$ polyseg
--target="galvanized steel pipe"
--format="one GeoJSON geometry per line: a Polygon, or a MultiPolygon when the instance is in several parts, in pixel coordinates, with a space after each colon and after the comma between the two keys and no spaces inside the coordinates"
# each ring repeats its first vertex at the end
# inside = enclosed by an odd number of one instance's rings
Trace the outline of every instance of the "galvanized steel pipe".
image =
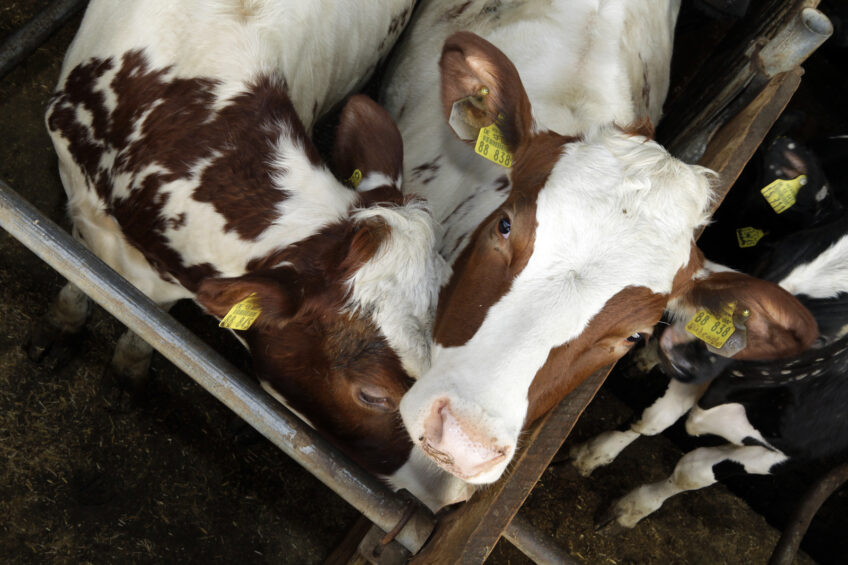
{"type": "Polygon", "coordinates": [[[813,8],[803,8],[789,24],[785,27],[760,50],[757,57],[757,65],[759,69],[766,77],[770,78],[780,73],[788,71],[803,63],[833,32],[833,26],[829,19],[821,12],[813,8]]]}
{"type": "Polygon", "coordinates": [[[512,543],[519,550],[539,565],[578,565],[582,562],[569,555],[566,551],[555,543],[551,537],[535,528],[529,522],[519,515],[516,515],[504,531],[502,536],[512,543]]]}
{"type": "MultiPolygon", "coordinates": [[[[411,502],[395,493],[373,476],[351,462],[325,439],[264,392],[255,381],[246,377],[207,345],[185,328],[73,238],[22,198],[5,183],[0,180],[0,225],[38,256],[136,333],[217,398],[384,531],[391,531],[404,515],[411,502]]],[[[433,514],[420,504],[418,509],[395,539],[414,554],[421,548],[434,528],[433,514]]]]}
{"type": "Polygon", "coordinates": [[[86,5],[87,0],[57,0],[42,12],[10,36],[0,48],[0,77],[2,77],[38,47],[56,30],[75,13],[86,5]]]}

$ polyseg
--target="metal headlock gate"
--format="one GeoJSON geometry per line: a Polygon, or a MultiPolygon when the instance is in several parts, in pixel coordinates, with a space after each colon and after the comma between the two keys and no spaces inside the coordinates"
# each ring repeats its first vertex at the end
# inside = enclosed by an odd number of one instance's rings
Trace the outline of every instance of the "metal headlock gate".
{"type": "MultiPolygon", "coordinates": [[[[84,292],[360,512],[368,521],[349,536],[349,547],[339,549],[330,561],[347,564],[355,553],[361,561],[395,563],[409,560],[413,563],[483,563],[499,538],[506,538],[537,563],[576,563],[545,534],[516,514],[609,373],[611,366],[594,374],[530,429],[506,476],[439,520],[413,497],[392,492],[386,485],[347,459],[323,437],[263,391],[253,379],[248,378],[0,180],[0,226],[84,292]],[[369,550],[377,545],[385,548],[378,557],[369,550]]],[[[728,54],[717,64],[704,66],[675,99],[657,137],[675,154],[719,172],[716,208],[800,84],[801,64],[831,33],[830,21],[815,9],[818,0],[788,2],[773,0],[758,5],[747,30],[731,30],[715,52],[728,54]]],[[[58,0],[0,46],[0,78],[86,4],[85,0],[58,0]]]]}

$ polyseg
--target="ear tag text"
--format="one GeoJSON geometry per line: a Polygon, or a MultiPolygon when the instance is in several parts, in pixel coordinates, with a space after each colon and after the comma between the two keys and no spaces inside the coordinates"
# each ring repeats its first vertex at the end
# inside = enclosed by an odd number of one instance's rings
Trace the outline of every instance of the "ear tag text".
{"type": "Polygon", "coordinates": [[[765,232],[759,229],[752,227],[743,227],[736,230],[737,241],[740,248],[748,248],[756,246],[765,234],[765,232]]]}
{"type": "Polygon", "coordinates": [[[777,179],[765,187],[760,192],[778,215],[790,208],[796,203],[796,197],[802,186],[806,184],[807,180],[807,175],[801,175],[791,180],[777,179]]]}
{"type": "Polygon", "coordinates": [[[257,319],[261,313],[261,309],[258,303],[258,300],[255,294],[251,295],[234,305],[223,319],[219,322],[219,327],[243,331],[249,329],[257,319]]]}
{"type": "Polygon", "coordinates": [[[685,327],[686,331],[708,344],[720,349],[735,330],[732,320],[732,314],[734,305],[724,306],[719,316],[704,309],[699,310],[692,319],[691,318],[685,327]]]}
{"type": "Polygon", "coordinates": [[[502,134],[495,121],[495,123],[480,129],[475,146],[475,152],[486,159],[504,167],[511,168],[513,161],[513,156],[506,144],[502,134]]]}

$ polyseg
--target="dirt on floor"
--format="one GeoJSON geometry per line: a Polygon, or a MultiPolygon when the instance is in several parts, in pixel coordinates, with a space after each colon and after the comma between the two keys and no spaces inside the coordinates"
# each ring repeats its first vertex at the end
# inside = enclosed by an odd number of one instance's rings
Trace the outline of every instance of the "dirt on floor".
{"type": "MultiPolygon", "coordinates": [[[[245,433],[239,419],[158,354],[152,363],[152,381],[145,395],[127,407],[104,374],[114,343],[124,328],[97,306],[78,345],[62,358],[52,357],[39,364],[29,360],[22,347],[30,327],[39,320],[64,280],[6,233],[0,231],[0,561],[11,564],[112,563],[322,563],[356,519],[357,512],[265,440],[245,433]]],[[[644,438],[626,450],[617,461],[584,480],[567,464],[553,465],[545,474],[521,513],[586,563],[766,563],[779,532],[745,502],[722,485],[676,497],[632,531],[594,531],[593,518],[609,502],[639,484],[668,476],[682,451],[670,438],[644,438]]],[[[80,20],[75,18],[7,77],[0,79],[0,177],[52,219],[68,226],[53,148],[43,126],[43,111],[58,74],[61,60],[80,20]]],[[[574,431],[575,441],[617,426],[631,418],[635,409],[615,396],[612,384],[602,390],[574,431]]],[[[241,367],[246,367],[246,355],[231,337],[218,331],[215,323],[188,302],[175,306],[172,314],[241,367]]],[[[48,0],[0,1],[0,40],[48,5],[48,0]]],[[[494,564],[522,564],[530,561],[506,542],[500,542],[488,562],[494,564]]],[[[824,511],[832,523],[826,531],[846,531],[845,490],[833,497],[842,505],[824,511]]],[[[632,382],[619,375],[610,382],[623,382],[617,393],[641,397],[658,384],[632,382]]],[[[844,545],[815,556],[820,563],[837,563],[848,553],[844,545]]],[[[766,500],[781,498],[782,483],[768,478],[766,500]]],[[[815,562],[803,552],[797,563],[815,562]]]]}

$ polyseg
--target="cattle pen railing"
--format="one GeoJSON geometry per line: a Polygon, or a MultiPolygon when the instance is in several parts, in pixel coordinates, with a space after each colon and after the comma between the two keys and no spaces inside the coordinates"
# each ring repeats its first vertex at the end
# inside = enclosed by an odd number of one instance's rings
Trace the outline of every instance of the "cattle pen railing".
{"type": "MultiPolygon", "coordinates": [[[[565,563],[574,562],[552,540],[528,524],[516,513],[609,372],[609,368],[593,375],[529,431],[509,475],[461,507],[437,521],[432,513],[411,497],[398,494],[346,458],[323,437],[266,394],[257,383],[240,372],[6,185],[0,180],[0,226],[116,317],[212,394],[360,512],[383,532],[390,532],[416,563],[481,563],[501,536],[506,538],[537,563],[565,563]]],[[[739,63],[722,69],[722,81],[711,72],[702,73],[718,83],[714,89],[701,89],[694,80],[692,89],[708,99],[725,99],[715,107],[691,106],[703,110],[699,116],[688,116],[683,112],[672,112],[664,125],[675,154],[701,155],[699,163],[718,171],[721,180],[717,190],[717,206],[800,83],[800,64],[823,39],[803,52],[791,54],[773,74],[757,66],[757,54],[746,52],[746,44],[739,51],[745,54],[734,61],[739,63]],[[704,129],[711,130],[709,143],[702,134],[704,129]],[[733,115],[721,109],[732,103],[733,115]],[[740,85],[737,91],[729,91],[730,84],[740,85]]],[[[85,0],[58,0],[0,47],[0,78],[45,40],[50,33],[86,4],[85,0]]],[[[818,1],[781,2],[765,2],[761,11],[768,15],[752,35],[775,39],[804,9],[816,6],[818,1]]]]}
{"type": "MultiPolygon", "coordinates": [[[[164,356],[308,471],[358,510],[374,524],[386,532],[398,531],[393,538],[412,554],[419,552],[436,526],[433,514],[416,500],[391,491],[387,486],[343,455],[322,436],[262,390],[256,381],[246,376],[137,289],[14,191],[4,182],[0,180],[0,226],[130,329],[135,332],[164,356]]],[[[523,520],[514,518],[504,534],[520,550],[539,563],[561,563],[566,557],[555,544],[523,520]]]]}

